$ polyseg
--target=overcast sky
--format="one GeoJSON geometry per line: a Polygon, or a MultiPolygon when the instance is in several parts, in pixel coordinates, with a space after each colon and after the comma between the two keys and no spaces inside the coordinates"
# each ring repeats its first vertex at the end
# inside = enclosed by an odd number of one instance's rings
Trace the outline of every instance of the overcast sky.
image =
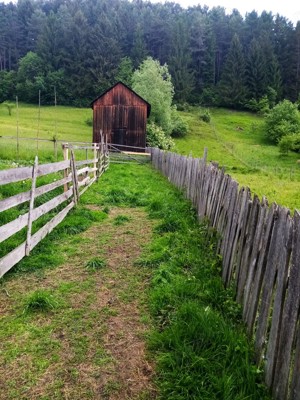
{"type": "MultiPolygon", "coordinates": [[[[298,20],[300,21],[300,0],[251,0],[249,1],[233,0],[169,0],[178,3],[183,7],[193,6],[198,4],[205,5],[209,6],[209,8],[216,6],[221,6],[225,8],[227,13],[230,13],[233,8],[238,9],[240,13],[244,16],[246,12],[252,12],[250,11],[255,10],[260,14],[263,10],[270,11],[275,15],[278,13],[282,16],[288,18],[295,26],[298,20]]],[[[159,2],[164,3],[166,0],[149,0],[152,2],[159,2]]],[[[0,2],[7,3],[12,0],[0,0],[0,2]]],[[[16,2],[16,0],[11,1],[16,2]]]]}
{"type": "MultiPolygon", "coordinates": [[[[275,15],[278,13],[283,16],[289,19],[295,25],[298,20],[300,20],[300,0],[253,0],[249,1],[233,0],[206,0],[202,1],[196,0],[172,0],[177,3],[178,3],[183,7],[193,6],[198,4],[205,5],[205,4],[211,8],[218,5],[224,7],[229,14],[233,8],[238,9],[240,13],[244,16],[245,12],[252,12],[250,11],[255,10],[260,14],[263,10],[270,11],[275,15]]],[[[160,2],[164,3],[164,0],[151,0],[151,2],[160,2]]]]}

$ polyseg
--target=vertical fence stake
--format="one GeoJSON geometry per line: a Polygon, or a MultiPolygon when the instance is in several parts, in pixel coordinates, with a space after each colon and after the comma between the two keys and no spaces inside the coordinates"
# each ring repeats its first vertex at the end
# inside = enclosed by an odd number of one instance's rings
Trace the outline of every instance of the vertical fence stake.
{"type": "Polygon", "coordinates": [[[77,204],[79,199],[80,193],[79,195],[78,180],[76,166],[75,162],[75,158],[73,149],[71,149],[71,165],[72,175],[73,187],[74,203],[77,204]]]}
{"type": "Polygon", "coordinates": [[[36,155],[33,168],[32,175],[32,183],[29,208],[28,216],[27,237],[26,241],[25,252],[25,253],[27,257],[30,253],[31,241],[32,221],[32,214],[34,207],[35,192],[36,186],[37,169],[38,165],[38,158],[36,155]]]}
{"type": "Polygon", "coordinates": [[[93,163],[94,173],[93,173],[95,180],[97,177],[97,160],[96,162],[97,156],[97,143],[93,143],[93,149],[94,165],[93,163]]]}
{"type": "Polygon", "coordinates": [[[207,147],[204,148],[203,159],[203,164],[206,164],[207,160],[207,157],[208,151],[207,147]]]}
{"type": "MultiPolygon", "coordinates": [[[[63,154],[64,160],[67,161],[68,159],[69,150],[67,142],[62,144],[63,154]]],[[[64,178],[67,178],[69,173],[69,171],[67,167],[64,171],[64,178]]],[[[68,185],[66,182],[64,185],[64,192],[68,191],[68,185]]]]}

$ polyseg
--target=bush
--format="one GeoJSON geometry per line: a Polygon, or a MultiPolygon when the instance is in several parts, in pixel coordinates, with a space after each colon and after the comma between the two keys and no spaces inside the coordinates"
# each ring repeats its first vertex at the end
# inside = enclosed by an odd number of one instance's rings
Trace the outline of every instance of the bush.
{"type": "Polygon", "coordinates": [[[257,101],[257,100],[253,98],[247,103],[245,105],[246,108],[261,115],[263,115],[267,114],[270,110],[269,100],[267,96],[263,96],[262,98],[257,101]]]}
{"type": "Polygon", "coordinates": [[[180,111],[189,112],[190,110],[190,106],[189,104],[185,102],[186,103],[180,103],[176,105],[178,106],[176,106],[178,111],[180,111]]]}
{"type": "Polygon", "coordinates": [[[205,121],[203,122],[209,123],[211,121],[211,117],[210,113],[208,109],[204,109],[206,110],[202,110],[199,116],[200,120],[205,121]]]}
{"type": "Polygon", "coordinates": [[[188,129],[188,124],[185,122],[183,120],[175,109],[172,113],[172,127],[171,136],[174,137],[183,137],[187,135],[188,129]]]}
{"type": "Polygon", "coordinates": [[[274,143],[279,143],[280,139],[284,136],[298,133],[300,130],[300,114],[297,108],[298,107],[288,100],[284,100],[275,106],[266,117],[265,122],[265,134],[270,141],[274,143]]]}
{"type": "Polygon", "coordinates": [[[152,147],[157,147],[164,150],[170,150],[174,148],[175,144],[173,140],[168,136],[164,133],[163,129],[152,122],[147,126],[147,146],[152,147]]]}
{"type": "Polygon", "coordinates": [[[280,153],[285,154],[286,154],[290,151],[300,152],[300,133],[296,133],[298,134],[291,134],[283,136],[280,140],[278,144],[280,153]]]}

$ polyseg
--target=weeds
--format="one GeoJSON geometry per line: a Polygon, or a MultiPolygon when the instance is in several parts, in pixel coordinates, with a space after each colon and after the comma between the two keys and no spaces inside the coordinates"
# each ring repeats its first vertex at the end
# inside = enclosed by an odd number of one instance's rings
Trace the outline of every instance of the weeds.
{"type": "Polygon", "coordinates": [[[129,217],[125,215],[118,215],[114,220],[114,222],[113,220],[114,225],[118,226],[123,225],[127,222],[130,221],[130,217],[129,217]]]}
{"type": "Polygon", "coordinates": [[[85,267],[90,269],[95,270],[101,269],[106,267],[107,264],[106,261],[102,258],[95,257],[91,259],[86,263],[85,267]]]}
{"type": "Polygon", "coordinates": [[[24,303],[24,308],[23,312],[25,313],[34,312],[45,312],[50,311],[58,307],[58,302],[51,293],[50,291],[41,289],[35,291],[30,294],[29,294],[24,303]]]}

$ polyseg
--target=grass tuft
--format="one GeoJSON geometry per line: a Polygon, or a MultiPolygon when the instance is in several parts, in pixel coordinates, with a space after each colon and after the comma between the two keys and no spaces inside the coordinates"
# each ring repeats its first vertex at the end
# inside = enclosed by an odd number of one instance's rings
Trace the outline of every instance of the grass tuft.
{"type": "Polygon", "coordinates": [[[106,260],[105,260],[102,258],[95,257],[91,259],[86,263],[85,267],[94,270],[96,270],[104,268],[107,266],[106,260]]]}
{"type": "Polygon", "coordinates": [[[47,312],[52,310],[58,307],[59,304],[57,300],[51,293],[50,291],[42,289],[39,289],[29,294],[24,303],[24,313],[37,312],[47,312]]]}
{"type": "Polygon", "coordinates": [[[113,224],[117,226],[124,225],[125,223],[130,221],[130,217],[129,217],[125,215],[119,215],[114,219],[113,224]]]}

